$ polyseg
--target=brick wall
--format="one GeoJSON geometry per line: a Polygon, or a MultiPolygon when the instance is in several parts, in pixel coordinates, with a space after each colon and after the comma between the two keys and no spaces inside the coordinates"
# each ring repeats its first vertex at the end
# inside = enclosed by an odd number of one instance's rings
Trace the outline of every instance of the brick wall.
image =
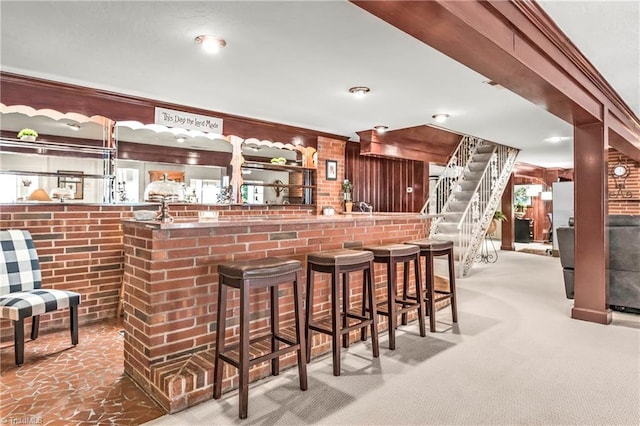
{"type": "Polygon", "coordinates": [[[317,213],[320,214],[323,206],[330,206],[334,207],[336,212],[340,212],[344,211],[343,196],[341,190],[341,185],[345,177],[345,155],[346,141],[322,137],[318,137],[317,182],[317,196],[316,200],[317,213]],[[336,160],[338,165],[336,181],[330,181],[326,179],[326,160],[336,160]]]}
{"type": "MultiPolygon", "coordinates": [[[[183,229],[146,228],[139,222],[124,223],[126,268],[125,275],[125,371],[169,412],[174,412],[211,398],[213,379],[213,358],[217,305],[217,266],[220,262],[276,256],[298,259],[305,265],[307,252],[341,248],[348,243],[375,244],[398,242],[425,237],[429,220],[399,216],[395,218],[360,217],[313,218],[306,221],[269,220],[256,223],[219,224],[183,229]]],[[[259,334],[268,330],[268,297],[266,291],[255,291],[250,298],[252,333],[259,334]]],[[[329,313],[329,283],[327,274],[316,274],[314,289],[315,314],[329,313]]],[[[238,340],[239,295],[237,291],[230,291],[227,312],[227,338],[230,343],[238,340]]],[[[280,286],[281,327],[291,325],[293,302],[291,286],[280,286]]],[[[329,352],[330,337],[314,333],[312,343],[312,356],[329,352]]],[[[223,391],[238,387],[236,369],[227,366],[224,374],[223,391]]],[[[376,265],[377,295],[383,300],[386,292],[384,266],[376,265]]],[[[351,297],[359,300],[362,285],[361,274],[352,274],[351,297]]],[[[253,369],[250,374],[251,381],[269,374],[268,363],[253,369]]],[[[285,368],[295,363],[295,353],[281,359],[281,367],[285,368]]],[[[386,329],[386,321],[381,318],[379,322],[381,332],[386,329]]],[[[355,331],[351,337],[355,341],[359,336],[355,331]]]]}
{"type": "MultiPolygon", "coordinates": [[[[76,291],[82,295],[79,311],[79,325],[86,324],[115,317],[123,273],[123,240],[121,224],[122,219],[132,217],[135,209],[158,209],[157,205],[148,204],[138,205],[94,205],[70,203],[40,203],[36,204],[0,204],[0,229],[25,229],[30,231],[34,239],[40,260],[43,276],[43,287],[76,291]]],[[[313,212],[313,206],[220,206],[185,204],[170,205],[170,213],[178,218],[197,217],[199,210],[218,210],[221,217],[238,218],[248,215],[259,217],[269,215],[285,217],[308,216],[313,212]]],[[[67,310],[41,315],[40,328],[42,332],[67,328],[69,320],[67,310]]],[[[9,320],[0,320],[0,342],[13,342],[13,326],[9,320]]],[[[26,321],[26,328],[30,327],[30,322],[26,321]]]]}
{"type": "Polygon", "coordinates": [[[628,157],[610,148],[608,155],[608,188],[609,192],[608,205],[609,214],[640,215],[640,164],[628,157]],[[620,162],[629,168],[630,172],[624,183],[624,187],[621,194],[616,187],[616,181],[612,176],[612,169],[620,162]]]}

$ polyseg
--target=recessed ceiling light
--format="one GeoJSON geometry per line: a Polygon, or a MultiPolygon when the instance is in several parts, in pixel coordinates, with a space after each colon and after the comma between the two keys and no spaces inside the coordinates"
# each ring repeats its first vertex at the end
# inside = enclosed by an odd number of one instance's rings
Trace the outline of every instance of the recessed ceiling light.
{"type": "Polygon", "coordinates": [[[552,137],[551,137],[544,139],[545,142],[556,143],[562,142],[562,141],[566,140],[571,139],[570,137],[554,136],[552,137]]]}
{"type": "Polygon", "coordinates": [[[208,53],[217,53],[221,49],[226,46],[226,41],[218,36],[208,35],[200,35],[195,38],[195,42],[201,45],[204,50],[208,53]]]}
{"type": "Polygon", "coordinates": [[[354,87],[350,87],[349,92],[353,94],[356,98],[361,98],[365,96],[369,91],[370,93],[370,88],[363,86],[358,86],[354,87]]]}
{"type": "Polygon", "coordinates": [[[432,117],[436,122],[441,123],[445,122],[450,116],[448,115],[450,114],[434,114],[432,117]]]}
{"type": "Polygon", "coordinates": [[[380,125],[376,125],[378,126],[374,126],[374,128],[373,128],[376,132],[380,134],[384,133],[388,130],[388,126],[380,125]]]}
{"type": "Polygon", "coordinates": [[[177,137],[176,136],[176,141],[179,143],[184,143],[186,140],[186,138],[181,136],[177,137]]]}

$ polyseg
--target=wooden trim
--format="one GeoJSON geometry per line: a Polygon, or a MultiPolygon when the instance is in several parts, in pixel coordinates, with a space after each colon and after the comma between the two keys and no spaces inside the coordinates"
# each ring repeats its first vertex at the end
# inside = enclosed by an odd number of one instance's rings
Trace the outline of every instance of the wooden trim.
{"type": "Polygon", "coordinates": [[[0,101],[6,105],[27,105],[36,109],[50,108],[62,112],[75,112],[89,116],[100,115],[115,121],[134,120],[143,123],[154,123],[155,106],[222,118],[224,122],[224,134],[237,136],[244,139],[255,138],[277,142],[296,144],[300,141],[303,146],[317,148],[317,138],[321,136],[346,141],[348,137],[297,127],[188,106],[112,92],[94,88],[86,87],[4,72],[0,72],[0,101]]]}

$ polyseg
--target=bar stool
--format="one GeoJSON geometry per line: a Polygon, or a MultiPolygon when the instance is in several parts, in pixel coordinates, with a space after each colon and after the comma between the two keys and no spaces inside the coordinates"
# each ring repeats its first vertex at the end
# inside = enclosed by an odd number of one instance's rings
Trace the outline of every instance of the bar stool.
{"type": "Polygon", "coordinates": [[[303,391],[307,389],[306,357],[302,354],[305,344],[303,328],[302,295],[303,286],[299,278],[301,263],[296,260],[268,258],[253,261],[224,263],[218,265],[219,282],[214,377],[215,375],[213,397],[218,400],[221,396],[223,369],[223,361],[233,365],[239,371],[239,418],[246,419],[248,411],[248,395],[249,367],[270,360],[272,375],[279,375],[279,356],[296,350],[300,387],[303,391]],[[270,333],[251,340],[249,336],[250,320],[250,289],[269,287],[270,297],[270,333]],[[293,282],[295,325],[295,341],[284,336],[279,329],[278,284],[293,282]],[[240,289],[239,343],[226,347],[225,342],[227,291],[229,287],[240,289]],[[271,351],[264,353],[267,346],[271,351]],[[280,343],[287,345],[281,349],[280,343]]]}
{"type": "Polygon", "coordinates": [[[330,335],[332,339],[333,365],[333,376],[340,376],[340,337],[343,336],[343,346],[348,348],[348,334],[353,330],[361,329],[361,339],[366,340],[366,326],[371,327],[373,357],[378,358],[379,350],[377,330],[375,296],[372,278],[373,262],[374,256],[372,252],[345,249],[312,253],[307,256],[307,290],[306,303],[307,313],[305,326],[307,343],[307,362],[311,359],[311,332],[314,331],[330,335]],[[329,317],[319,318],[313,318],[313,288],[314,272],[331,273],[331,312],[329,317]],[[362,313],[356,313],[350,310],[349,297],[349,272],[363,271],[363,282],[367,290],[368,302],[362,301],[363,306],[367,305],[373,307],[362,313]],[[342,276],[342,311],[340,305],[340,276],[342,276]]]}
{"type": "Polygon", "coordinates": [[[429,239],[424,239],[406,242],[405,244],[418,246],[420,249],[420,255],[425,258],[426,295],[425,300],[428,304],[428,312],[430,323],[430,332],[436,332],[435,317],[435,307],[436,303],[447,299],[451,299],[452,319],[453,323],[457,323],[457,303],[455,285],[455,277],[453,249],[453,242],[429,239]],[[445,255],[448,257],[449,282],[449,291],[435,290],[434,258],[445,255]]]}
{"type": "Polygon", "coordinates": [[[398,325],[398,314],[403,314],[403,324],[406,323],[406,313],[413,310],[418,310],[418,317],[420,336],[425,337],[425,307],[423,298],[408,298],[409,276],[409,268],[412,260],[414,264],[415,286],[416,294],[423,294],[420,276],[420,248],[414,245],[402,244],[389,244],[380,246],[365,247],[362,249],[372,252],[374,256],[374,263],[382,263],[386,265],[387,275],[387,300],[378,302],[377,313],[388,317],[389,348],[395,350],[395,331],[398,325]],[[398,263],[403,263],[403,292],[402,297],[398,297],[397,286],[397,267],[398,263]]]}

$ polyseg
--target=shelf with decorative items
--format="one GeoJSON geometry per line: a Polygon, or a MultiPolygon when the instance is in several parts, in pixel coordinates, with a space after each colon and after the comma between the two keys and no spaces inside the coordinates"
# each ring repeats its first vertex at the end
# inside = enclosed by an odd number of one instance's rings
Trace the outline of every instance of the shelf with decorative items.
{"type": "Polygon", "coordinates": [[[115,197],[116,164],[118,149],[112,133],[113,121],[105,117],[97,116],[88,117],[77,113],[63,113],[49,109],[38,110],[24,105],[5,105],[0,102],[0,170],[7,189],[1,197],[2,202],[47,201],[47,197],[63,201],[69,200],[94,203],[112,203],[115,197]]]}
{"type": "MultiPolygon", "coordinates": [[[[7,155],[21,156],[22,155],[59,156],[63,157],[65,153],[70,153],[81,158],[94,159],[98,162],[95,167],[103,173],[90,173],[80,170],[59,170],[55,171],[43,170],[38,167],[38,162],[32,160],[27,163],[23,161],[13,161],[21,169],[0,169],[0,175],[13,176],[22,183],[15,201],[47,201],[58,200],[62,202],[67,200],[97,202],[111,202],[113,198],[113,188],[116,177],[113,165],[116,157],[116,148],[82,145],[70,143],[41,140],[27,140],[2,137],[0,141],[0,150],[7,155]],[[87,198],[85,188],[86,184],[85,180],[93,180],[99,183],[89,185],[98,191],[98,199],[87,198]]],[[[4,164],[12,164],[4,160],[4,164]]],[[[65,160],[60,160],[63,165],[65,160]]]]}
{"type": "Polygon", "coordinates": [[[246,161],[242,165],[242,175],[241,194],[242,202],[248,204],[314,204],[314,194],[316,190],[315,177],[316,171],[312,168],[304,167],[293,162],[282,164],[278,162],[246,161]]]}

